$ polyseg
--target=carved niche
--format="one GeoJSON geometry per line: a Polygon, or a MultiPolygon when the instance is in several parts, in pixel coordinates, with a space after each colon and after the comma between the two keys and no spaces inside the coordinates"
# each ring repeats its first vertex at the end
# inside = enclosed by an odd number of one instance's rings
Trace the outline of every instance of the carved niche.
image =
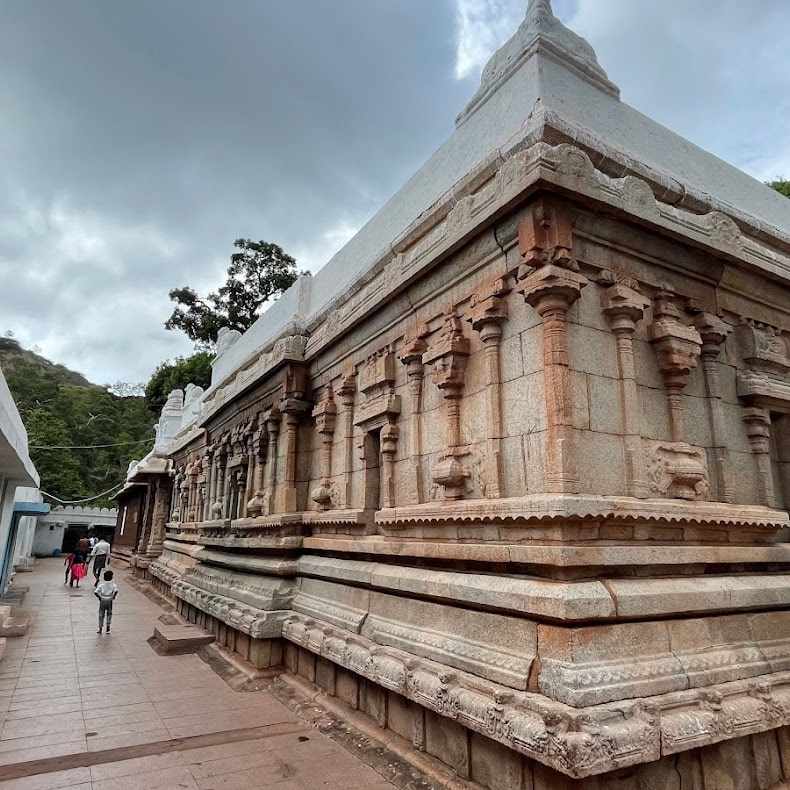
{"type": "Polygon", "coordinates": [[[396,376],[396,357],[392,348],[388,346],[369,357],[359,369],[359,389],[362,395],[362,400],[353,423],[362,430],[359,440],[360,457],[365,463],[365,474],[366,508],[385,507],[395,507],[394,462],[399,434],[397,422],[401,411],[401,398],[394,392],[396,376]]]}

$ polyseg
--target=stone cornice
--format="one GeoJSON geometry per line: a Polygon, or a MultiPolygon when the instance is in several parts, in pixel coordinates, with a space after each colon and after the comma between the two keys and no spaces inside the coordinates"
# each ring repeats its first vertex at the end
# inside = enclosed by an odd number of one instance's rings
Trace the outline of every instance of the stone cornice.
{"type": "MultiPolygon", "coordinates": [[[[308,360],[318,353],[476,235],[502,212],[541,186],[579,196],[629,216],[659,232],[669,234],[782,279],[790,281],[790,238],[772,226],[717,202],[709,195],[700,193],[609,148],[595,137],[581,135],[547,112],[540,135],[550,139],[556,126],[555,140],[573,134],[575,143],[550,144],[533,138],[517,140],[507,151],[494,151],[390,243],[344,293],[324,306],[297,335],[293,326],[206,393],[198,425],[204,425],[209,418],[251,386],[273,373],[283,362],[308,360]],[[627,175],[612,177],[598,167],[627,175]]],[[[191,433],[177,438],[168,451],[183,447],[194,438],[191,433]]]]}
{"type": "Polygon", "coordinates": [[[221,409],[254,384],[270,375],[286,363],[304,361],[307,338],[306,334],[288,334],[277,338],[267,349],[262,350],[245,364],[207,392],[203,400],[202,410],[198,422],[202,426],[221,409]]]}
{"type": "MultiPolygon", "coordinates": [[[[467,242],[506,208],[534,191],[539,185],[577,195],[633,217],[639,223],[752,266],[774,276],[790,281],[790,237],[754,218],[731,211],[705,194],[685,208],[677,205],[688,192],[681,183],[643,167],[641,171],[649,180],[631,174],[613,178],[595,167],[588,153],[598,141],[584,140],[584,148],[567,143],[536,142],[525,148],[521,142],[508,152],[496,152],[458,184],[397,237],[372,266],[342,294],[312,319],[305,354],[310,359],[403,288],[467,242]]],[[[633,172],[637,163],[624,160],[617,165],[618,172],[633,172]]]]}

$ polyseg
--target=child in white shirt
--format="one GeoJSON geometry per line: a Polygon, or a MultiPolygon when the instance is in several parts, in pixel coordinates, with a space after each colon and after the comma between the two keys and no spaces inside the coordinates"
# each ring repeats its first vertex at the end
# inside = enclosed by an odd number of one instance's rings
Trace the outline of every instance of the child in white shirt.
{"type": "Polygon", "coordinates": [[[119,591],[117,586],[113,580],[113,573],[110,569],[103,573],[103,581],[97,584],[94,591],[95,596],[99,599],[98,634],[101,634],[105,619],[107,624],[106,633],[110,633],[113,606],[113,602],[117,596],[119,591]]]}

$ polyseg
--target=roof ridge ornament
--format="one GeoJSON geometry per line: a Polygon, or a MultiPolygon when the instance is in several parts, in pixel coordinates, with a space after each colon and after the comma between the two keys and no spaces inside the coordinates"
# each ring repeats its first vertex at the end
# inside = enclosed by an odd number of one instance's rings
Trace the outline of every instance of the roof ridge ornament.
{"type": "Polygon", "coordinates": [[[569,69],[598,89],[619,99],[619,87],[610,81],[604,69],[600,66],[594,49],[585,39],[568,28],[554,15],[550,0],[529,0],[529,4],[523,21],[512,37],[492,55],[482,72],[480,88],[456,120],[456,127],[460,125],[480,107],[525,63],[535,54],[540,53],[569,69]]]}

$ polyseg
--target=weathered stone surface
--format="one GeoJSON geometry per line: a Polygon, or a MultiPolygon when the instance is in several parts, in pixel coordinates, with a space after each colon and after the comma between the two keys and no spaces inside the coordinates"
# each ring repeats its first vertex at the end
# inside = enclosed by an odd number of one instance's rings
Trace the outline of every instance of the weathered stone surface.
{"type": "Polygon", "coordinates": [[[223,336],[210,390],[172,401],[164,417],[170,441],[158,441],[156,525],[146,524],[155,560],[141,552],[138,563],[187,618],[260,667],[282,664],[486,787],[681,788],[768,788],[788,766],[784,729],[790,722],[790,550],[786,543],[790,494],[790,320],[777,306],[787,303],[790,262],[785,199],[672,137],[623,105],[589,46],[562,27],[545,0],[532,0],[523,26],[486,67],[480,89],[449,144],[315,280],[304,277],[241,338],[223,336]]]}
{"type": "Polygon", "coordinates": [[[193,625],[170,625],[159,623],[154,627],[154,637],[165,653],[178,653],[193,652],[201,647],[214,641],[213,635],[193,625]]]}

